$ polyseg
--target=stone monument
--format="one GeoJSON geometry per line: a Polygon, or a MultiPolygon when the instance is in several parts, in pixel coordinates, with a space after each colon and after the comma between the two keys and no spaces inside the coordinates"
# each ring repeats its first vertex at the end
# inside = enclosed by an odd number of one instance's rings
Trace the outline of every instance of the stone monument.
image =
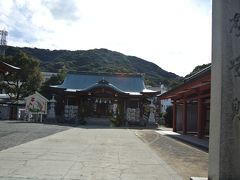
{"type": "Polygon", "coordinates": [[[209,159],[209,180],[230,179],[240,179],[240,0],[213,0],[212,5],[212,49],[211,96],[210,134],[209,159]]]}

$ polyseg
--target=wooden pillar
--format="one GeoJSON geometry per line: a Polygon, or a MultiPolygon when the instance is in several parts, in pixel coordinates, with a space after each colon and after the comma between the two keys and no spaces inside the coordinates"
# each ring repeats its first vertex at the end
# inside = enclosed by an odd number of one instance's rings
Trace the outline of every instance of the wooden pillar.
{"type": "Polygon", "coordinates": [[[141,98],[140,101],[140,117],[142,120],[143,116],[143,98],[141,98]]]}
{"type": "Polygon", "coordinates": [[[187,134],[187,103],[185,98],[184,97],[183,105],[183,109],[182,124],[183,134],[187,134]]]}
{"type": "Polygon", "coordinates": [[[78,113],[78,117],[80,117],[80,95],[78,93],[76,99],[77,99],[78,113]]]}
{"type": "Polygon", "coordinates": [[[176,110],[177,112],[176,100],[174,100],[173,103],[173,132],[176,132],[177,131],[176,124],[176,110]]]}
{"type": "Polygon", "coordinates": [[[123,101],[123,105],[124,113],[125,115],[127,111],[126,110],[126,99],[124,97],[123,101]]]}
{"type": "Polygon", "coordinates": [[[68,95],[66,93],[65,98],[65,105],[68,105],[68,95]]]}
{"type": "Polygon", "coordinates": [[[197,116],[197,132],[198,138],[203,138],[204,133],[203,132],[203,126],[204,120],[203,116],[204,118],[203,113],[203,102],[202,98],[198,97],[198,101],[197,116]]]}

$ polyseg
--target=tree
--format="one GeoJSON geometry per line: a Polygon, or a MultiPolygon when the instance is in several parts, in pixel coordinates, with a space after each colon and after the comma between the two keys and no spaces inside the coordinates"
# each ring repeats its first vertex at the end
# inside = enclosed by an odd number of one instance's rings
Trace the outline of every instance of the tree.
{"type": "Polygon", "coordinates": [[[63,82],[67,71],[65,66],[63,66],[63,68],[59,70],[57,74],[50,77],[51,78],[47,80],[44,84],[44,86],[57,85],[61,84],[63,82]]]}
{"type": "MultiPolygon", "coordinates": [[[[64,65],[63,68],[57,71],[59,72],[57,74],[52,76],[45,82],[43,84],[41,88],[41,94],[48,98],[51,98],[52,94],[51,89],[49,89],[49,86],[53,85],[57,85],[62,84],[62,83],[64,80],[65,76],[67,72],[66,68],[65,67],[64,65]]],[[[57,98],[57,97],[58,96],[54,97],[57,98]]]]}
{"type": "Polygon", "coordinates": [[[12,99],[18,100],[31,94],[35,92],[36,91],[38,91],[41,86],[43,78],[42,77],[39,65],[41,64],[36,60],[31,58],[30,58],[24,53],[20,51],[18,51],[12,58],[12,56],[4,58],[5,57],[1,57],[1,60],[7,63],[17,67],[22,68],[18,72],[6,75],[4,78],[4,82],[1,83],[1,86],[12,99]]]}

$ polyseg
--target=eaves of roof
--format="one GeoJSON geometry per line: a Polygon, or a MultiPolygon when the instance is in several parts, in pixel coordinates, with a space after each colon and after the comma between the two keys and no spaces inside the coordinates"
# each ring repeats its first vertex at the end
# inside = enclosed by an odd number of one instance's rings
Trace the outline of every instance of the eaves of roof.
{"type": "Polygon", "coordinates": [[[7,73],[5,72],[10,72],[10,73],[19,71],[21,69],[18,67],[16,67],[5,62],[1,61],[0,62],[0,72],[7,73]]]}
{"type": "Polygon", "coordinates": [[[211,65],[193,75],[188,78],[185,79],[184,83],[183,83],[175,88],[162,94],[161,94],[157,96],[161,99],[167,99],[172,97],[178,94],[184,93],[188,91],[190,90],[188,89],[193,89],[202,86],[209,86],[211,79],[210,80],[211,72],[211,65]],[[203,81],[201,80],[203,79],[207,79],[207,82],[203,81]]]}

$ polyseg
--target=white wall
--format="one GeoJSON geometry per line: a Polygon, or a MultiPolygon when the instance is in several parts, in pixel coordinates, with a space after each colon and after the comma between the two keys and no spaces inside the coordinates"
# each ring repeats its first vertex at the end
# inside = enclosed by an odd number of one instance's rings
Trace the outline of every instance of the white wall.
{"type": "Polygon", "coordinates": [[[161,100],[160,112],[162,113],[166,112],[167,107],[172,106],[171,99],[164,99],[166,100],[161,100]]]}

